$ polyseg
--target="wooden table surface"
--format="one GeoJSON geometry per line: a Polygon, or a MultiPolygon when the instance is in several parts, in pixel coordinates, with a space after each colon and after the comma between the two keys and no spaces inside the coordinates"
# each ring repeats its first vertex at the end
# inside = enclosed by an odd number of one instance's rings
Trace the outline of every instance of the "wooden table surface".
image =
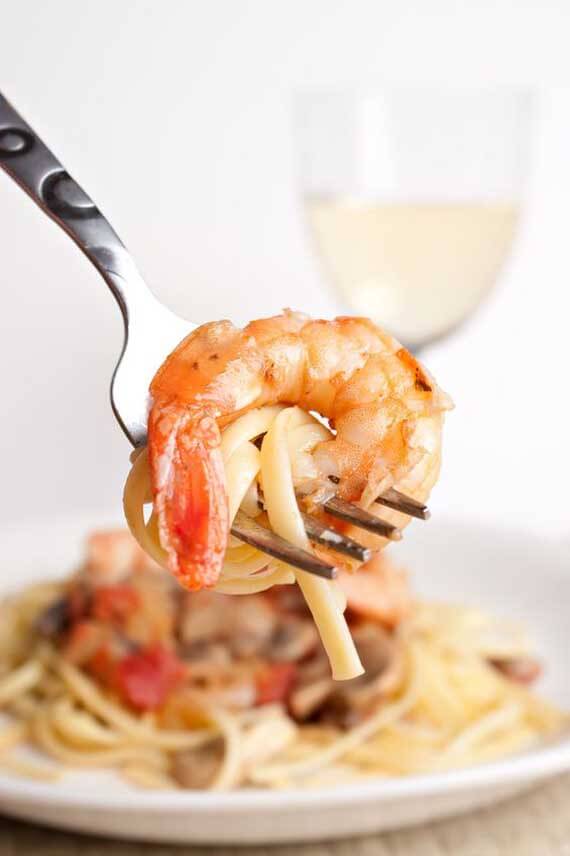
{"type": "Polygon", "coordinates": [[[570,776],[564,776],[523,796],[495,807],[450,820],[375,837],[309,845],[266,847],[248,847],[244,849],[173,846],[112,841],[40,828],[0,817],[0,856],[179,856],[183,854],[190,856],[236,856],[246,853],[250,856],[526,856],[570,856],[570,776]]]}

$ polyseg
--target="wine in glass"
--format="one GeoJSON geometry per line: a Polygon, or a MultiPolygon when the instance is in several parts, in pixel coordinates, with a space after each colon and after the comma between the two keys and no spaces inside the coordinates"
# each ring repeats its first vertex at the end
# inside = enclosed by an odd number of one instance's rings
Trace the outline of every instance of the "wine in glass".
{"type": "Polygon", "coordinates": [[[472,313],[497,280],[512,243],[520,217],[521,198],[527,166],[532,97],[527,91],[509,90],[457,92],[407,88],[368,93],[327,92],[298,95],[295,113],[304,205],[325,270],[346,304],[356,313],[372,317],[414,351],[448,334],[472,313]]]}

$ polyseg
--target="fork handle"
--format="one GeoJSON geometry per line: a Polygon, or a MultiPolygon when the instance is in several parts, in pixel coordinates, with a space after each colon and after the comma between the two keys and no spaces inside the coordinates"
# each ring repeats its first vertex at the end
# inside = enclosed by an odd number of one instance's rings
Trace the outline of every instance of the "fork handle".
{"type": "Polygon", "coordinates": [[[130,255],[114,230],[93,201],[67,171],[32,128],[0,92],[0,165],[21,187],[51,219],[64,229],[103,276],[120,306],[127,327],[129,319],[129,301],[134,304],[134,297],[152,297],[130,255]]]}

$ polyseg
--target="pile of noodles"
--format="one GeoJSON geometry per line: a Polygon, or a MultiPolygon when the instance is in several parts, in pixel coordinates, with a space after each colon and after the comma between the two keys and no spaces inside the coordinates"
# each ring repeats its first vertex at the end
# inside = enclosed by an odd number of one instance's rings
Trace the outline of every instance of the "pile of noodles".
{"type": "Polygon", "coordinates": [[[397,631],[403,648],[405,665],[398,685],[361,723],[346,731],[320,724],[297,725],[280,704],[270,704],[235,713],[209,702],[207,695],[197,695],[186,728],[179,730],[166,727],[159,711],[139,715],[123,706],[120,701],[38,636],[35,629],[37,618],[64,590],[63,583],[42,583],[26,590],[0,607],[0,770],[48,781],[76,768],[114,768],[139,787],[177,788],[172,772],[175,754],[215,742],[222,743],[220,762],[209,788],[221,791],[246,786],[277,788],[326,786],[353,780],[424,773],[479,763],[526,749],[562,728],[566,716],[525,688],[505,678],[488,661],[518,655],[526,648],[522,636],[501,622],[492,621],[476,610],[440,605],[419,605],[397,631]]]}

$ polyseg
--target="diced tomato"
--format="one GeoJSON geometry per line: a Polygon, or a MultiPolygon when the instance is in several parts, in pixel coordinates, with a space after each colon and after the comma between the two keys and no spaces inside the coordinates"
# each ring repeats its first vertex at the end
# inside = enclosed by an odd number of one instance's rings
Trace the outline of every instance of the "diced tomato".
{"type": "Polygon", "coordinates": [[[120,623],[137,609],[140,603],[140,598],[138,592],[130,586],[126,585],[115,585],[99,587],[94,592],[92,608],[91,612],[94,617],[102,621],[115,621],[120,623]]]}
{"type": "Polygon", "coordinates": [[[186,671],[184,664],[172,652],[161,646],[155,646],[127,656],[120,661],[117,668],[117,688],[127,702],[133,707],[140,710],[153,710],[159,708],[165,701],[170,692],[181,682],[185,675],[186,671]]]}
{"type": "Polygon", "coordinates": [[[294,685],[297,674],[297,666],[293,663],[275,663],[263,667],[256,675],[256,705],[262,705],[274,702],[280,702],[285,700],[288,696],[294,685]]]}

